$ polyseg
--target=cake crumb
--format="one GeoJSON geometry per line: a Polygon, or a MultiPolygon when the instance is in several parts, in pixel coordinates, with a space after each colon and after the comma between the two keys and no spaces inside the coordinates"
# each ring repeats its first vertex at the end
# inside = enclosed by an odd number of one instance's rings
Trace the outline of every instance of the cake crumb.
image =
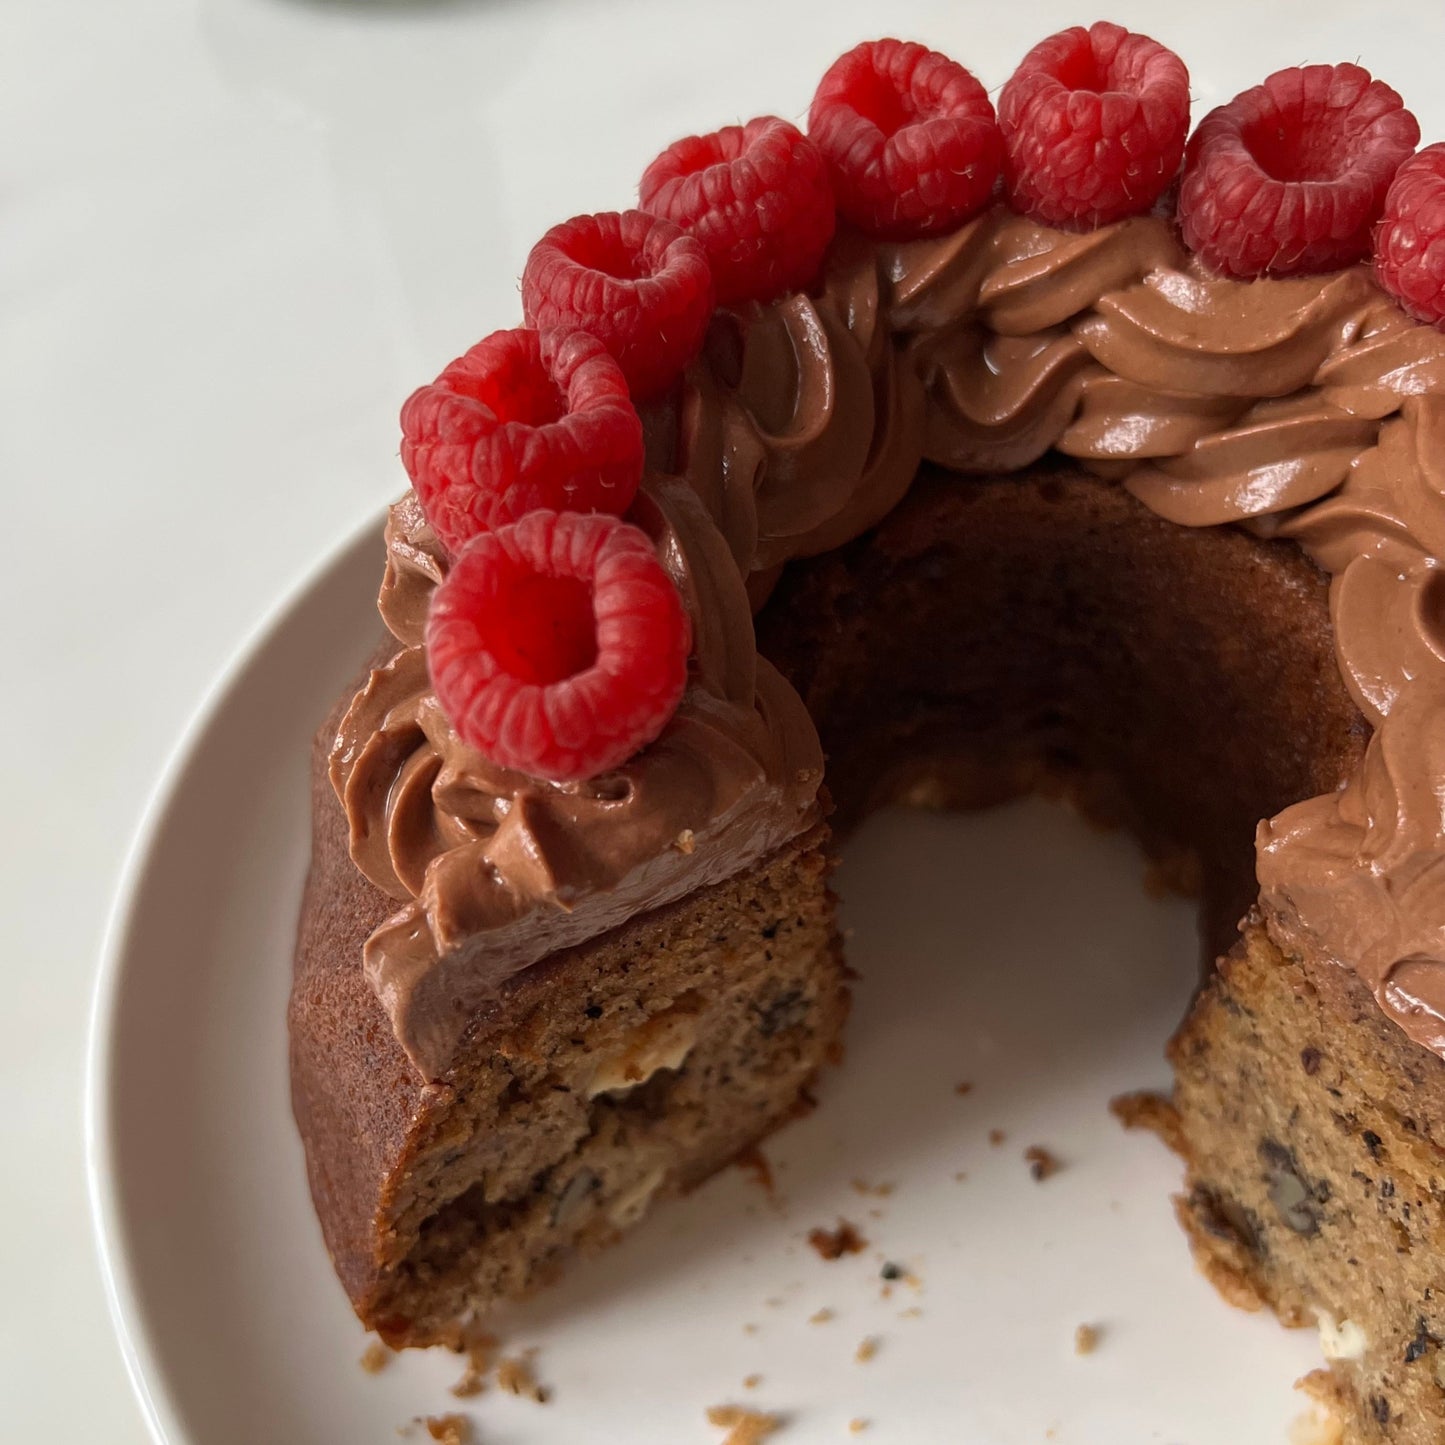
{"type": "Polygon", "coordinates": [[[782,1428],[783,1421],[777,1416],[733,1405],[710,1407],[705,1414],[708,1421],[713,1427],[729,1430],[721,1445],[759,1445],[782,1428]]]}
{"type": "Polygon", "coordinates": [[[1312,1397],[1311,1410],[1293,1420],[1290,1431],[1290,1445],[1344,1445],[1345,1436],[1344,1421],[1351,1408],[1350,1399],[1339,1377],[1330,1368],[1321,1368],[1310,1372],[1296,1382],[1296,1388],[1312,1397]]]}
{"type": "Polygon", "coordinates": [[[899,1319],[907,1319],[920,1318],[923,1312],[918,1306],[910,1306],[899,1313],[899,1319]]]}
{"type": "Polygon", "coordinates": [[[532,1368],[531,1359],[533,1352],[529,1352],[519,1357],[504,1357],[496,1365],[496,1384],[502,1391],[521,1397],[528,1398],[539,1404],[546,1404],[551,1396],[550,1390],[537,1382],[532,1368]]]}
{"type": "Polygon", "coordinates": [[[748,1322],[743,1324],[743,1332],[748,1335],[757,1335],[759,1326],[752,1322],[748,1322]]]}
{"type": "Polygon", "coordinates": [[[860,1253],[867,1247],[867,1241],[848,1220],[840,1219],[837,1228],[831,1231],[820,1227],[812,1229],[807,1236],[807,1241],[824,1261],[833,1261],[843,1256],[860,1253]]]}
{"type": "Polygon", "coordinates": [[[468,1332],[453,1348],[468,1357],[462,1377],[450,1389],[450,1393],[457,1398],[470,1398],[483,1392],[486,1388],[486,1379],[492,1368],[500,1342],[497,1337],[486,1331],[477,1330],[468,1332]]]}
{"type": "Polygon", "coordinates": [[[1290,1445],[1344,1445],[1344,1422],[1331,1412],[1317,1406],[1310,1411],[1295,1418],[1290,1425],[1290,1445]]]}
{"type": "Polygon", "coordinates": [[[393,1352],[379,1340],[371,1340],[359,1360],[360,1366],[364,1373],[373,1376],[378,1374],[387,1367],[391,1360],[393,1352]]]}
{"type": "Polygon", "coordinates": [[[869,1428],[870,1423],[867,1419],[860,1417],[856,1417],[849,1421],[848,1428],[850,1434],[857,1435],[869,1428]]]}
{"type": "Polygon", "coordinates": [[[883,1198],[891,1196],[895,1192],[896,1185],[892,1182],[884,1182],[874,1185],[862,1179],[854,1179],[851,1186],[859,1195],[883,1198]]]}
{"type": "Polygon", "coordinates": [[[994,1128],[989,1131],[988,1138],[990,1144],[996,1147],[1002,1145],[1005,1141],[1007,1136],[1004,1130],[998,1128],[994,1128]]]}
{"type": "Polygon", "coordinates": [[[474,1438],[471,1422],[467,1416],[456,1414],[425,1417],[423,1423],[430,1438],[442,1445],[470,1445],[474,1438]]]}
{"type": "Polygon", "coordinates": [[[855,1363],[867,1363],[875,1357],[879,1348],[879,1342],[876,1337],[867,1336],[859,1344],[855,1353],[855,1363]]]}
{"type": "Polygon", "coordinates": [[[675,843],[676,849],[685,855],[691,855],[695,849],[695,835],[693,829],[683,829],[677,836],[675,843]]]}
{"type": "Polygon", "coordinates": [[[956,1171],[953,1176],[954,1182],[964,1182],[967,1180],[968,1176],[966,1171],[956,1171]]]}
{"type": "Polygon", "coordinates": [[[1120,1095],[1109,1102],[1110,1111],[1126,1129],[1151,1131],[1176,1154],[1182,1151],[1182,1127],[1177,1110],[1168,1098],[1155,1092],[1146,1090],[1120,1095]]]}
{"type": "Polygon", "coordinates": [[[1077,1326],[1074,1337],[1074,1347],[1076,1355],[1085,1356],[1092,1354],[1098,1346],[1101,1333],[1097,1326],[1085,1323],[1077,1326]]]}
{"type": "Polygon", "coordinates": [[[770,1163],[757,1145],[752,1145],[735,1157],[735,1165],[756,1184],[771,1198],[776,1197],[776,1186],[774,1174],[770,1163]]]}
{"type": "Polygon", "coordinates": [[[955,1085],[954,1092],[960,1096],[965,1096],[972,1092],[973,1086],[972,1081],[960,1081],[955,1085]]]}
{"type": "Polygon", "coordinates": [[[1043,1146],[1032,1145],[1025,1149],[1023,1158],[1029,1163],[1031,1177],[1036,1182],[1042,1182],[1057,1173],[1063,1166],[1056,1156],[1043,1146]]]}
{"type": "Polygon", "coordinates": [[[756,1389],[761,1383],[762,1379],[761,1375],[755,1373],[747,1376],[743,1381],[744,1387],[748,1389],[756,1389]]]}
{"type": "Polygon", "coordinates": [[[815,1325],[825,1324],[831,1321],[835,1318],[835,1313],[831,1308],[823,1307],[816,1311],[809,1319],[809,1323],[815,1325]]]}

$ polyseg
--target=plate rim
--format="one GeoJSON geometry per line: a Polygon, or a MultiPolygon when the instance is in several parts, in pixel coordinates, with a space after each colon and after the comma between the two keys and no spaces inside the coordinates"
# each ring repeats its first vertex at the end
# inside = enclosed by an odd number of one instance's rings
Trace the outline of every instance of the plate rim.
{"type": "Polygon", "coordinates": [[[170,1382],[153,1344],[129,1249],[125,1214],[115,1184],[119,1150],[115,1127],[113,1081],[117,1064],[117,1016],[143,884],[155,862],[156,844],[177,801],[189,762],[228,703],[242,677],[284,626],[353,551],[378,538],[390,505],[374,508],[288,582],[233,648],[190,711],[149,790],[123,856],[106,915],[86,1018],[82,1098],[82,1145],[91,1242],[95,1252],[112,1333],[119,1348],[131,1393],[154,1445],[191,1445],[193,1439],[179,1418],[170,1382]]]}

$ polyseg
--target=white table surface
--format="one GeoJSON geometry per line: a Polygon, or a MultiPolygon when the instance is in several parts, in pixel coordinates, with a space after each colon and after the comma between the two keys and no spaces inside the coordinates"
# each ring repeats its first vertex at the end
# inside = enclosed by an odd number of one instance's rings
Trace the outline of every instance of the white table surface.
{"type": "MultiPolygon", "coordinates": [[[[826,62],[861,37],[893,31],[929,40],[998,85],[1027,44],[1058,26],[1095,18],[1076,4],[873,3],[699,5],[680,0],[89,0],[5,0],[0,20],[0,478],[9,537],[0,573],[8,670],[0,716],[6,1045],[0,1052],[0,1439],[142,1441],[143,1433],[110,1332],[90,1236],[83,1178],[80,1102],[84,1035],[92,976],[121,863],[155,781],[210,684],[285,593],[334,544],[401,487],[394,415],[406,392],[480,335],[517,317],[515,281],[531,241],[563,215],[626,205],[641,169],[668,138],[767,111],[800,116],[826,62]]],[[[1430,137],[1445,135],[1445,102],[1435,68],[1445,49],[1445,13],[1410,4],[1299,3],[1142,3],[1115,3],[1112,15],[1176,46],[1194,72],[1197,113],[1281,64],[1357,58],[1403,90],[1430,137]]]]}

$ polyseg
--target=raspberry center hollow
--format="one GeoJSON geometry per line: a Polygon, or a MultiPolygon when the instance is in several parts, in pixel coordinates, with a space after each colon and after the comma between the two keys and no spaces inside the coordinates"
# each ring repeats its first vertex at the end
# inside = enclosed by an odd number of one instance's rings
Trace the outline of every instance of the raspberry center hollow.
{"type": "Polygon", "coordinates": [[[487,370],[456,366],[449,371],[449,389],[453,395],[484,405],[500,423],[514,422],[529,426],[544,426],[560,421],[568,412],[567,398],[539,361],[519,365],[509,357],[505,362],[487,370]]]}
{"type": "Polygon", "coordinates": [[[513,390],[505,397],[489,403],[501,420],[518,422],[531,426],[540,427],[560,421],[568,412],[566,398],[551,377],[539,369],[520,376],[513,390]]]}
{"type": "Polygon", "coordinates": [[[890,138],[903,127],[931,118],[918,105],[910,87],[897,85],[874,69],[861,69],[853,79],[854,88],[849,98],[852,109],[890,138]]]}
{"type": "Polygon", "coordinates": [[[605,230],[598,228],[585,238],[579,237],[572,250],[572,259],[581,265],[619,281],[633,282],[651,277],[655,273],[644,248],[631,246],[624,238],[621,230],[605,230]]]}
{"type": "Polygon", "coordinates": [[[1061,84],[1069,90],[1099,94],[1120,90],[1132,90],[1131,77],[1113,75],[1110,64],[1100,62],[1087,38],[1061,58],[1056,73],[1061,84]]]}
{"type": "Polygon", "coordinates": [[[1347,125],[1348,115],[1332,108],[1310,116],[1303,115],[1301,107],[1262,117],[1241,129],[1241,141],[1260,168],[1270,178],[1284,182],[1318,182],[1332,180],[1350,168],[1353,148],[1347,125]]]}
{"type": "Polygon", "coordinates": [[[591,585],[581,580],[518,570],[498,579],[496,603],[477,629],[484,644],[502,670],[521,682],[547,686],[587,671],[596,661],[598,653],[597,628],[591,585]],[[517,619],[525,619],[525,625],[518,627],[517,619]]]}

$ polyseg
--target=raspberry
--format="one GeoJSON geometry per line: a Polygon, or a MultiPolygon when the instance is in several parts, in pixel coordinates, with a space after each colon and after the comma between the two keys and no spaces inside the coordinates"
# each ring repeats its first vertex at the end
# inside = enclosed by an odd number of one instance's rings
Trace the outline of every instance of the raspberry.
{"type": "Polygon", "coordinates": [[[815,278],[837,222],[825,163],[817,148],[790,123],[776,118],[766,117],[675,143],[654,160],[642,177],[639,189],[641,209],[676,223],[699,240],[709,256],[718,304],[769,300],[785,292],[806,288],[815,278]]]}
{"type": "Polygon", "coordinates": [[[528,323],[540,329],[582,330],[598,338],[619,363],[635,400],[652,399],[668,389],[700,349],[712,310],[712,282],[707,257],[700,243],[670,222],[636,211],[576,217],[550,229],[531,251],[522,276],[522,302],[528,323]]]}
{"type": "Polygon", "coordinates": [[[818,87],[809,110],[808,133],[828,163],[839,211],[871,236],[900,240],[948,231],[978,212],[990,200],[1001,162],[1002,144],[993,108],[982,85],[963,66],[918,44],[887,39],[859,44],[829,67],[818,87]]]}
{"type": "Polygon", "coordinates": [[[1206,116],[1189,140],[1179,198],[1179,216],[1185,241],[1209,267],[1225,275],[1246,278],[1269,274],[1280,276],[1330,271],[1357,261],[1369,252],[1371,228],[1380,214],[1391,179],[1418,142],[1420,128],[1395,91],[1355,64],[1309,66],[1279,71],[1206,116]]]}
{"type": "Polygon", "coordinates": [[[1376,273],[1381,285],[1418,319],[1435,324],[1445,322],[1445,142],[1429,145],[1400,166],[1386,195],[1382,217],[1374,235],[1374,257],[1376,273]]]}
{"type": "Polygon", "coordinates": [[[1148,211],[1173,179],[1183,154],[1189,116],[1189,76],[1180,57],[1150,38],[1102,20],[1087,28],[1073,27],[1049,37],[1030,50],[999,94],[998,116],[1005,147],[1005,178],[1013,207],[1049,224],[1095,227],[1148,211]]]}
{"type": "Polygon", "coordinates": [[[617,766],[659,735],[677,707],[685,686],[691,629],[679,595],[644,532],[614,517],[536,510],[517,522],[474,536],[461,551],[432,598],[426,632],[429,668],[436,698],[463,742],[502,766],[557,782],[584,779],[617,766]]]}
{"type": "Polygon", "coordinates": [[[476,533],[512,521],[539,507],[620,514],[630,505],[643,471],[642,427],[619,366],[596,339],[579,332],[549,337],[545,352],[536,330],[497,331],[450,364],[433,383],[417,390],[403,405],[401,457],[427,518],[445,546],[454,553],[476,533]]]}

